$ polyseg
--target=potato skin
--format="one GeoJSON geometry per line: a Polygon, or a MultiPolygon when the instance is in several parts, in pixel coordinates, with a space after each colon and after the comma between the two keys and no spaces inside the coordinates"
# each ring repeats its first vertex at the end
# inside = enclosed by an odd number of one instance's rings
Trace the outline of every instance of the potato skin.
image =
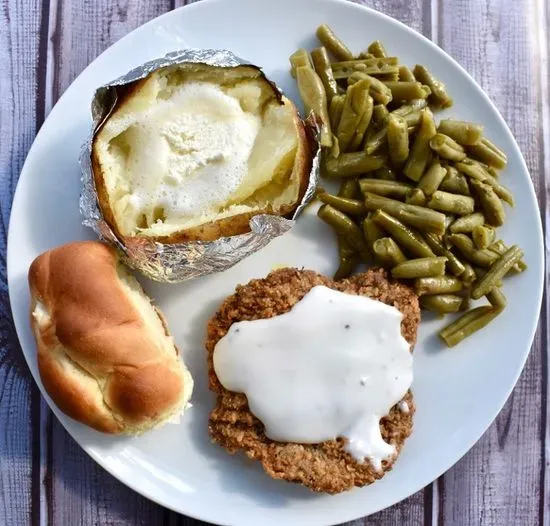
{"type": "MultiPolygon", "coordinates": [[[[118,227],[114,213],[110,205],[110,201],[97,148],[95,146],[99,131],[97,130],[92,145],[92,153],[91,158],[93,175],[99,207],[105,221],[124,245],[129,246],[139,244],[146,240],[166,244],[172,244],[196,241],[213,241],[222,237],[228,237],[250,232],[249,220],[256,215],[266,214],[287,217],[291,217],[304,196],[308,185],[315,145],[314,140],[310,137],[295,105],[288,99],[284,98],[273,82],[269,80],[257,66],[247,65],[236,67],[246,69],[245,76],[260,76],[269,84],[277,101],[281,104],[286,103],[291,104],[294,114],[294,121],[298,136],[298,145],[291,178],[299,179],[299,188],[298,197],[295,203],[281,207],[275,212],[271,206],[251,212],[235,215],[206,223],[164,236],[156,236],[140,234],[133,236],[123,235],[118,227]]],[[[133,83],[126,88],[113,110],[112,114],[129,100],[134,92],[139,91],[146,79],[142,79],[133,83]]]]}

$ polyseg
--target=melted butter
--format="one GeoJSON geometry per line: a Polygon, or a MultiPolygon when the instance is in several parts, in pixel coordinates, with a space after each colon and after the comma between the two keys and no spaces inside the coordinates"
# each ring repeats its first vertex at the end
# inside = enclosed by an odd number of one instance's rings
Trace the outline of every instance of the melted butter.
{"type": "Polygon", "coordinates": [[[313,287],[288,313],[271,318],[234,323],[216,346],[214,353],[214,367],[220,382],[229,390],[246,394],[251,412],[264,423],[266,435],[273,440],[300,443],[318,443],[339,437],[346,438],[346,450],[359,462],[369,459],[374,467],[380,471],[382,461],[395,454],[395,447],[385,442],[381,435],[379,422],[406,393],[412,382],[412,358],[408,344],[401,334],[402,313],[395,308],[366,297],[347,294],[322,286],[313,287]]]}

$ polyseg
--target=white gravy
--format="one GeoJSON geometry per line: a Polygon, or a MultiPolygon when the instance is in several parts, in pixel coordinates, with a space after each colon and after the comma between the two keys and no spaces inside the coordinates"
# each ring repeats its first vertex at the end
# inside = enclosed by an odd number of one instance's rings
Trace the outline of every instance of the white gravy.
{"type": "Polygon", "coordinates": [[[368,458],[376,470],[380,470],[382,461],[395,454],[395,448],[382,439],[379,422],[406,393],[412,382],[412,356],[407,342],[401,334],[402,313],[392,306],[361,296],[347,294],[322,286],[313,287],[289,312],[272,318],[234,323],[224,337],[218,342],[214,351],[214,367],[221,384],[229,390],[246,394],[251,412],[265,424],[265,433],[271,440],[299,443],[318,443],[338,437],[346,438],[346,449],[359,463],[368,458]]]}

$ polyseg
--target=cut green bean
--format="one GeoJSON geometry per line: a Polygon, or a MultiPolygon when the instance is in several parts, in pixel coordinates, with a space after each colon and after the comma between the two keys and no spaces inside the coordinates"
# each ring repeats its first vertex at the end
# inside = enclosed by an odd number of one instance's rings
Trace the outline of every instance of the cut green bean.
{"type": "Polygon", "coordinates": [[[459,296],[451,294],[439,294],[437,295],[429,295],[420,297],[420,305],[425,309],[437,312],[441,314],[455,313],[459,311],[463,302],[463,298],[459,296]]]}
{"type": "Polygon", "coordinates": [[[367,49],[367,52],[378,58],[383,58],[387,56],[386,50],[385,49],[382,43],[378,40],[371,42],[367,49]]]}
{"type": "Polygon", "coordinates": [[[395,241],[392,238],[384,237],[374,241],[372,250],[375,257],[383,267],[390,269],[406,261],[407,259],[395,241]]]}
{"type": "Polygon", "coordinates": [[[498,227],[504,225],[505,215],[504,208],[500,199],[494,191],[492,187],[477,180],[472,180],[471,184],[474,189],[482,209],[487,222],[489,225],[498,227]]]}
{"type": "Polygon", "coordinates": [[[370,85],[369,92],[375,102],[386,105],[392,100],[392,93],[389,87],[386,86],[385,83],[376,78],[362,72],[358,72],[349,77],[348,83],[352,86],[361,81],[369,81],[370,85]]]}
{"type": "Polygon", "coordinates": [[[326,204],[328,204],[341,211],[349,215],[357,216],[358,215],[365,215],[366,211],[366,207],[362,201],[356,199],[337,196],[324,192],[318,192],[317,196],[320,201],[326,204]]]}
{"type": "MultiPolygon", "coordinates": [[[[501,239],[493,243],[489,246],[489,250],[493,252],[499,256],[503,255],[508,249],[508,248],[501,239]]],[[[525,262],[521,260],[514,266],[512,270],[516,273],[520,273],[526,270],[527,266],[525,262]]]]}
{"type": "Polygon", "coordinates": [[[434,151],[441,157],[453,161],[463,161],[466,157],[466,153],[463,147],[447,135],[437,133],[430,141],[430,148],[434,151]]]}
{"type": "Polygon", "coordinates": [[[337,95],[332,98],[330,103],[329,114],[330,123],[333,130],[337,130],[339,125],[343,110],[344,106],[345,96],[343,95],[337,95]]]}
{"type": "Polygon", "coordinates": [[[325,174],[329,177],[345,177],[356,176],[368,172],[376,170],[382,167],[385,160],[381,157],[371,156],[364,152],[354,152],[352,153],[343,153],[336,159],[327,159],[325,163],[325,174]]]}
{"type": "Polygon", "coordinates": [[[383,83],[390,89],[392,96],[392,100],[397,101],[407,101],[417,99],[426,99],[430,93],[428,89],[419,82],[387,81],[383,83]]]}
{"type": "Polygon", "coordinates": [[[507,165],[507,158],[506,154],[490,141],[486,138],[482,138],[480,141],[468,148],[470,155],[476,159],[483,162],[492,167],[499,169],[504,169],[507,165]]]}
{"type": "Polygon", "coordinates": [[[332,136],[328,111],[326,93],[322,81],[312,68],[301,66],[296,69],[296,76],[299,92],[307,112],[313,112],[316,116],[319,122],[320,128],[320,142],[322,147],[330,147],[332,144],[332,136]]]}
{"type": "Polygon", "coordinates": [[[457,248],[468,261],[483,268],[490,268],[499,256],[487,249],[476,249],[472,239],[464,234],[453,234],[448,237],[449,241],[457,248]]]}
{"type": "Polygon", "coordinates": [[[465,266],[453,252],[443,245],[443,243],[434,234],[428,233],[424,233],[423,238],[435,255],[445,257],[447,258],[447,267],[450,273],[457,277],[461,276],[465,270],[465,266]]]}
{"type": "Polygon", "coordinates": [[[383,126],[380,130],[376,131],[368,136],[365,141],[364,149],[367,154],[370,155],[378,151],[381,147],[385,145],[387,141],[387,126],[383,126]]]}
{"type": "Polygon", "coordinates": [[[436,277],[429,277],[419,278],[415,280],[415,290],[418,296],[441,294],[449,294],[461,291],[463,288],[463,282],[455,277],[447,276],[438,276],[436,277]]]}
{"type": "Polygon", "coordinates": [[[463,216],[457,219],[450,225],[449,229],[451,233],[468,233],[473,232],[474,228],[479,226],[483,226],[486,222],[485,217],[482,213],[476,211],[475,213],[463,216]]]}
{"type": "Polygon", "coordinates": [[[350,217],[330,205],[324,204],[318,209],[318,216],[335,230],[337,234],[343,237],[347,242],[360,256],[363,261],[370,261],[370,254],[361,229],[350,217]]]}
{"type": "Polygon", "coordinates": [[[474,123],[452,119],[442,119],[439,124],[438,131],[450,137],[458,143],[464,146],[474,145],[482,138],[483,130],[482,126],[474,123]]]}
{"type": "Polygon", "coordinates": [[[490,244],[494,241],[496,233],[495,234],[495,229],[489,226],[479,225],[473,228],[472,234],[472,238],[475,244],[478,249],[483,249],[488,248],[490,244]]]}
{"type": "Polygon", "coordinates": [[[346,94],[343,108],[336,135],[337,134],[341,151],[345,152],[349,150],[356,134],[360,133],[361,137],[360,144],[363,135],[366,130],[372,114],[372,100],[369,96],[369,90],[370,84],[368,80],[363,80],[349,87],[346,94]]]}
{"type": "Polygon", "coordinates": [[[392,114],[388,117],[387,136],[388,145],[390,160],[393,166],[400,168],[409,156],[409,140],[407,123],[403,118],[392,114]]]}
{"type": "Polygon", "coordinates": [[[474,269],[471,264],[465,263],[464,264],[465,269],[463,273],[460,277],[461,281],[469,287],[476,279],[476,273],[474,269]]]}
{"type": "Polygon", "coordinates": [[[416,65],[413,70],[414,75],[417,80],[431,89],[431,94],[429,100],[432,104],[438,107],[445,108],[452,106],[453,102],[452,98],[448,94],[444,83],[436,79],[431,72],[429,72],[427,68],[421,65],[416,65]]]}
{"type": "Polygon", "coordinates": [[[427,108],[422,110],[419,128],[408,159],[403,170],[406,176],[415,181],[419,181],[423,174],[427,164],[428,164],[430,151],[429,142],[436,133],[435,123],[431,111],[427,108]]]}
{"type": "Polygon", "coordinates": [[[311,59],[315,70],[321,79],[325,88],[328,103],[330,103],[333,97],[338,95],[337,83],[333,75],[331,63],[327,51],[325,47],[320,47],[315,49],[311,53],[311,59]]]}
{"type": "Polygon", "coordinates": [[[338,242],[339,264],[338,268],[332,279],[339,280],[344,279],[350,276],[354,271],[359,263],[360,258],[356,251],[350,247],[349,243],[342,236],[338,235],[338,242]]]}
{"type": "Polygon", "coordinates": [[[455,167],[451,166],[446,166],[446,175],[440,185],[439,189],[445,191],[462,195],[470,195],[470,190],[466,179],[464,175],[459,172],[455,167]]]}
{"type": "Polygon", "coordinates": [[[503,277],[511,270],[514,265],[520,261],[523,256],[523,252],[519,247],[515,246],[510,247],[507,252],[498,258],[488,271],[474,286],[471,294],[473,299],[478,299],[490,292],[503,277]]]}
{"type": "Polygon", "coordinates": [[[459,215],[464,215],[473,214],[475,207],[475,203],[473,198],[469,196],[465,196],[441,191],[438,190],[433,193],[427,204],[427,206],[431,209],[447,213],[459,215]]]}
{"type": "Polygon", "coordinates": [[[418,206],[403,203],[399,201],[380,196],[367,192],[365,195],[365,205],[368,210],[373,211],[380,209],[390,214],[404,223],[423,232],[430,232],[441,235],[445,232],[445,218],[444,214],[418,206]]]}
{"type": "Polygon", "coordinates": [[[395,218],[380,210],[378,210],[372,214],[371,219],[380,227],[384,230],[410,255],[416,257],[432,257],[434,254],[427,244],[418,234],[395,218]]]}
{"type": "Polygon", "coordinates": [[[405,203],[418,206],[425,206],[428,199],[426,195],[422,190],[418,188],[413,188],[415,189],[410,190],[405,199],[405,203]]]}
{"type": "Polygon", "coordinates": [[[363,193],[372,193],[381,196],[404,200],[407,194],[412,188],[410,184],[395,181],[371,179],[366,178],[360,180],[359,183],[360,188],[363,193]]]}
{"type": "Polygon", "coordinates": [[[447,170],[441,166],[440,162],[436,159],[430,166],[424,175],[423,175],[418,183],[418,188],[422,190],[427,196],[431,196],[435,192],[437,191],[440,185],[447,174],[447,170]]]}
{"type": "Polygon", "coordinates": [[[311,59],[309,54],[304,48],[299,49],[289,57],[289,59],[291,66],[291,73],[292,77],[296,78],[296,71],[298,67],[308,67],[312,68],[313,67],[311,59]]]}
{"type": "Polygon", "coordinates": [[[342,181],[339,188],[338,195],[339,197],[350,198],[355,198],[360,196],[360,189],[358,180],[354,178],[347,178],[342,181]]]}
{"type": "Polygon", "coordinates": [[[445,272],[445,265],[448,260],[444,257],[429,257],[425,258],[419,258],[403,262],[392,268],[391,274],[395,278],[411,279],[424,277],[443,276],[445,272]]]}
{"type": "Polygon", "coordinates": [[[484,306],[475,308],[467,312],[455,321],[440,331],[439,334],[448,347],[453,347],[469,336],[488,325],[502,311],[489,306],[484,306]]]}
{"type": "Polygon", "coordinates": [[[316,33],[317,37],[326,49],[338,60],[344,61],[353,59],[353,55],[344,43],[338,38],[327,24],[322,24],[317,29],[316,33]]]}
{"type": "Polygon", "coordinates": [[[364,236],[368,246],[369,250],[373,251],[374,242],[380,239],[386,235],[373,219],[368,217],[363,220],[362,227],[364,236]]]}
{"type": "Polygon", "coordinates": [[[506,297],[502,291],[500,287],[494,287],[490,292],[485,295],[487,299],[492,306],[498,309],[502,310],[506,307],[507,303],[506,297]]]}
{"type": "Polygon", "coordinates": [[[373,58],[357,59],[345,61],[332,62],[333,77],[337,80],[343,80],[347,79],[349,81],[352,76],[357,73],[361,73],[373,76],[381,76],[398,74],[397,58],[393,57],[388,57],[384,58],[373,58]]]}
{"type": "Polygon", "coordinates": [[[388,110],[385,105],[381,104],[376,104],[373,109],[372,122],[379,128],[385,125],[387,121],[389,114],[388,110]]]}
{"type": "Polygon", "coordinates": [[[416,81],[414,75],[410,69],[405,65],[400,65],[399,68],[399,80],[402,81],[407,82],[411,82],[416,81]]]}
{"type": "Polygon", "coordinates": [[[368,95],[359,117],[351,143],[349,147],[350,151],[355,151],[359,149],[363,142],[364,137],[367,129],[371,121],[373,109],[373,101],[372,96],[368,95]]]}

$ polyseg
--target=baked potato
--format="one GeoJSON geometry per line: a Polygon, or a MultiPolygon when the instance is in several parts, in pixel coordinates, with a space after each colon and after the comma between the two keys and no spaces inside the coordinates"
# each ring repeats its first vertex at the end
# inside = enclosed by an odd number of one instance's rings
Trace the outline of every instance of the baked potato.
{"type": "Polygon", "coordinates": [[[169,244],[193,241],[208,241],[249,232],[249,219],[258,214],[290,216],[299,204],[307,188],[312,161],[312,149],[303,123],[296,108],[256,66],[248,65],[221,67],[197,63],[183,63],[158,69],[142,79],[130,84],[121,92],[115,107],[95,135],[92,145],[92,169],[99,207],[105,220],[122,242],[143,239],[169,244]]]}

